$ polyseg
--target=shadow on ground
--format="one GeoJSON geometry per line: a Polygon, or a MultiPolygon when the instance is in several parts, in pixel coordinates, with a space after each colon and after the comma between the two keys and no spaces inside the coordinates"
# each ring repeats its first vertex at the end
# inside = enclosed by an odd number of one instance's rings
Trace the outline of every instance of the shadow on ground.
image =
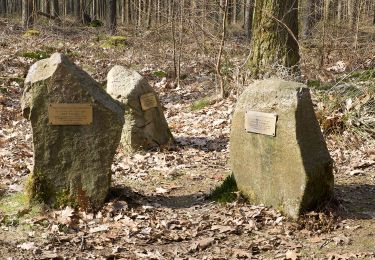
{"type": "Polygon", "coordinates": [[[345,185],[339,184],[335,186],[335,190],[336,196],[340,203],[340,206],[336,213],[343,218],[360,219],[371,219],[375,218],[375,185],[365,184],[351,184],[345,185]]]}
{"type": "Polygon", "coordinates": [[[180,137],[175,137],[176,141],[180,146],[185,147],[189,147],[202,150],[205,151],[215,151],[219,152],[223,150],[227,149],[229,138],[226,137],[220,138],[196,137],[184,136],[180,137]]]}
{"type": "Polygon", "coordinates": [[[110,193],[108,200],[110,201],[117,200],[123,200],[127,202],[130,208],[134,208],[147,205],[163,207],[175,209],[182,208],[189,208],[193,206],[202,205],[209,202],[207,194],[199,193],[186,195],[170,196],[165,195],[165,196],[158,195],[152,196],[148,196],[134,191],[128,187],[120,186],[112,187],[110,193]]]}

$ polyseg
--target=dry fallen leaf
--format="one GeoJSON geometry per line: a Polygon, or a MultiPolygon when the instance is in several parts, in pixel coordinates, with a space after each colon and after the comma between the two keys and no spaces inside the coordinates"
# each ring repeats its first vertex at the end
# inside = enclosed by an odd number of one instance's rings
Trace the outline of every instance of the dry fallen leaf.
{"type": "Polygon", "coordinates": [[[100,225],[96,227],[90,228],[89,232],[92,233],[94,233],[106,231],[109,229],[108,225],[104,224],[102,225],[100,225]]]}
{"type": "Polygon", "coordinates": [[[297,260],[299,256],[296,251],[290,251],[290,250],[286,252],[285,257],[286,259],[297,260]]]}
{"type": "Polygon", "coordinates": [[[26,250],[32,250],[36,249],[35,243],[33,242],[26,242],[24,243],[16,246],[19,248],[26,250]]]}

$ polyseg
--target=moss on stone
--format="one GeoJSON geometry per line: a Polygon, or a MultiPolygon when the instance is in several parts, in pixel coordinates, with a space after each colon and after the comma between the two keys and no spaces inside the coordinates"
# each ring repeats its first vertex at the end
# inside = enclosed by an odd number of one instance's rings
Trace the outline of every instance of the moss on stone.
{"type": "Polygon", "coordinates": [[[38,172],[36,173],[31,173],[28,178],[26,184],[25,189],[26,187],[26,193],[29,202],[37,201],[38,202],[46,202],[52,197],[52,193],[50,185],[48,179],[42,173],[38,172]]]}
{"type": "Polygon", "coordinates": [[[54,207],[57,208],[66,206],[70,205],[68,206],[76,207],[77,205],[77,203],[73,200],[75,199],[71,197],[68,189],[64,189],[60,191],[58,191],[55,195],[55,200],[54,207]]]}

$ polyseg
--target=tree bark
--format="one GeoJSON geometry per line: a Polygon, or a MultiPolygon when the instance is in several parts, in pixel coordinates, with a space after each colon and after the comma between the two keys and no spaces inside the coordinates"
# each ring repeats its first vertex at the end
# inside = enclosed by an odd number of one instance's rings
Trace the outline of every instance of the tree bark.
{"type": "Polygon", "coordinates": [[[245,0],[245,31],[246,37],[249,41],[251,39],[252,31],[253,14],[254,10],[254,0],[245,0]]]}
{"type": "Polygon", "coordinates": [[[108,33],[112,35],[114,35],[116,31],[116,0],[108,0],[108,6],[107,19],[108,33]]]}
{"type": "Polygon", "coordinates": [[[254,7],[253,25],[252,46],[253,50],[250,58],[248,64],[253,77],[258,78],[267,75],[275,74],[275,71],[269,70],[275,65],[280,65],[286,67],[294,67],[294,71],[299,69],[293,66],[298,65],[300,58],[299,54],[298,35],[298,1],[294,0],[256,0],[254,7]]]}
{"type": "Polygon", "coordinates": [[[53,0],[52,3],[51,10],[52,8],[52,17],[53,15],[56,19],[55,20],[58,24],[60,21],[60,17],[59,4],[58,0],[53,0]]]}
{"type": "Polygon", "coordinates": [[[302,37],[305,39],[310,38],[312,34],[312,32],[316,22],[316,18],[315,11],[317,7],[318,3],[319,0],[304,0],[303,3],[301,17],[302,15],[302,37]]]}
{"type": "Polygon", "coordinates": [[[0,14],[4,15],[4,17],[7,13],[7,2],[6,0],[2,0],[0,4],[0,14]]]}
{"type": "Polygon", "coordinates": [[[22,20],[23,28],[25,29],[29,28],[33,26],[33,18],[32,14],[33,2],[32,0],[22,0],[22,20]]]}

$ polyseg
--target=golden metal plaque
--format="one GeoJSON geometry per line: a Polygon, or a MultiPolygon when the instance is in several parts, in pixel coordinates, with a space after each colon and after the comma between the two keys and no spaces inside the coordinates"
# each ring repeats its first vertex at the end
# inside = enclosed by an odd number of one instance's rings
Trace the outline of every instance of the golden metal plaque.
{"type": "Polygon", "coordinates": [[[92,104],[88,103],[51,103],[48,108],[48,112],[49,122],[50,125],[90,125],[93,121],[93,111],[92,104]]]}
{"type": "Polygon", "coordinates": [[[157,99],[156,98],[155,93],[151,93],[153,92],[149,93],[148,93],[141,96],[140,99],[142,110],[147,110],[156,107],[158,107],[157,99]]]}
{"type": "Polygon", "coordinates": [[[277,115],[272,113],[267,113],[252,111],[246,111],[245,116],[245,130],[248,132],[255,133],[272,136],[276,136],[276,129],[277,115]]]}

